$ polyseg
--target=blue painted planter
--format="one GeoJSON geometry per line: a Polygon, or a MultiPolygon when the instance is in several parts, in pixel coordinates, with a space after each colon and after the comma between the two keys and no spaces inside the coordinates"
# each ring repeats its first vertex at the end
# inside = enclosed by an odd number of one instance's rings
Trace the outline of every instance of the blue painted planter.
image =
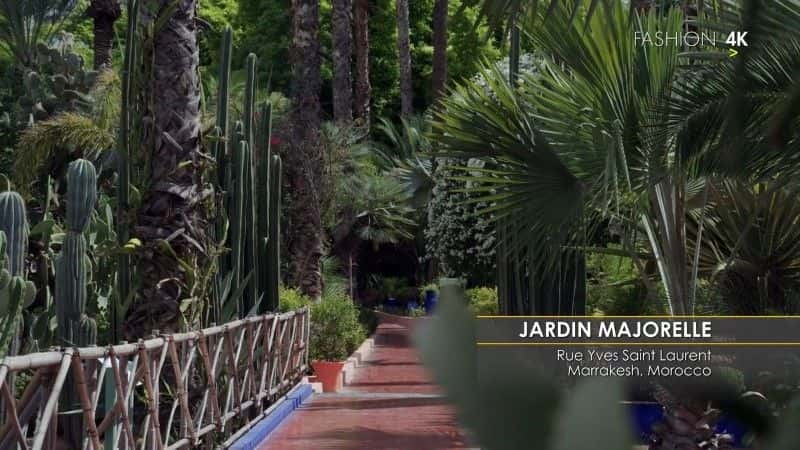
{"type": "Polygon", "coordinates": [[[419,308],[419,305],[417,301],[415,300],[410,300],[407,304],[407,309],[410,310],[419,308]]]}
{"type": "MultiPolygon", "coordinates": [[[[661,421],[663,417],[663,411],[661,406],[657,403],[645,402],[634,402],[625,404],[629,407],[629,411],[636,436],[641,441],[645,441],[650,434],[653,425],[661,421]]],[[[726,433],[731,434],[734,438],[734,445],[738,448],[744,448],[743,439],[748,432],[744,427],[732,420],[723,417],[717,424],[716,429],[717,433],[726,433]]]]}
{"type": "Polygon", "coordinates": [[[399,308],[400,304],[398,300],[392,297],[390,297],[385,301],[385,306],[389,308],[399,308]]]}
{"type": "Polygon", "coordinates": [[[432,314],[438,301],[438,293],[432,290],[427,290],[425,294],[425,299],[424,306],[428,315],[432,314]]]}

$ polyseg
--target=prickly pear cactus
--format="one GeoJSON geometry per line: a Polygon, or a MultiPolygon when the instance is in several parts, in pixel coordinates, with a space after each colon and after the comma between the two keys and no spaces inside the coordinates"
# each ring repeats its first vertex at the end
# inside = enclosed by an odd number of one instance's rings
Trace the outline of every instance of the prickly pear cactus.
{"type": "Polygon", "coordinates": [[[37,48],[36,63],[35,67],[27,70],[23,75],[23,83],[26,93],[18,99],[19,113],[16,119],[18,126],[24,126],[31,118],[35,121],[47,120],[60,111],[74,111],[87,105],[89,100],[87,95],[97,80],[98,73],[93,70],[86,70],[83,58],[72,49],[73,37],[68,33],[61,33],[54,40],[55,44],[51,46],[40,44],[37,48]]]}

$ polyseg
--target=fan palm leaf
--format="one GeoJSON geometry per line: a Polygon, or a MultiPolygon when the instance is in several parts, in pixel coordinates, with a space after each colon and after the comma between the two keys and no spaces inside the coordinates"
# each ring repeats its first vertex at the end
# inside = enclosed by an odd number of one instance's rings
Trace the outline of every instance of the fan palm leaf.
{"type": "MultiPolygon", "coordinates": [[[[548,21],[529,31],[530,38],[546,59],[537,77],[522,76],[519,88],[512,88],[499,73],[486,73],[489,92],[468,83],[457,87],[435,122],[433,136],[448,153],[489,159],[497,164],[477,179],[499,218],[513,214],[515,241],[537,246],[540,253],[576,239],[591,216],[601,214],[626,223],[635,223],[645,234],[658,265],[672,313],[691,313],[692,302],[687,271],[686,232],[687,190],[694,179],[708,175],[770,173],[775,161],[752,150],[737,155],[735,166],[725,164],[730,149],[718,143],[729,121],[725,114],[729,105],[718,97],[696,109],[694,98],[713,99],[704,92],[699,96],[685,86],[701,91],[696,76],[713,66],[711,61],[699,71],[679,72],[679,46],[642,46],[631,38],[635,33],[678,33],[684,25],[683,13],[677,9],[630,16],[619,4],[593,16],[587,27],[572,22],[569,10],[554,13],[548,21]]],[[[731,82],[722,76],[705,89],[731,93],[731,82]]],[[[755,114],[747,118],[747,128],[757,129],[765,114],[755,114]]],[[[758,135],[750,132],[745,149],[759,144],[758,135]]]]}

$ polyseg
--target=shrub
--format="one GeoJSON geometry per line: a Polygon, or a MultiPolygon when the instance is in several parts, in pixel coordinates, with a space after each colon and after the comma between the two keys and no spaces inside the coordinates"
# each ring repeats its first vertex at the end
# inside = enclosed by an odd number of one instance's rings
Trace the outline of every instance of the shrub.
{"type": "Polygon", "coordinates": [[[379,321],[373,309],[363,307],[359,309],[359,321],[365,329],[367,335],[372,335],[378,327],[379,321]]]}
{"type": "Polygon", "coordinates": [[[280,301],[279,308],[280,312],[286,312],[298,309],[304,306],[311,304],[311,299],[303,294],[297,288],[290,288],[280,287],[279,294],[280,301]]]}
{"type": "Polygon", "coordinates": [[[310,352],[312,360],[339,361],[346,359],[352,352],[356,350],[366,336],[364,328],[359,321],[359,312],[352,300],[345,296],[334,296],[325,298],[313,306],[311,318],[310,352]]]}
{"type": "Polygon", "coordinates": [[[497,288],[495,287],[475,287],[477,288],[468,289],[465,293],[469,303],[470,310],[476,315],[497,315],[499,311],[497,288]]]}
{"type": "Polygon", "coordinates": [[[438,295],[439,290],[438,285],[437,283],[429,283],[419,288],[419,297],[420,301],[425,301],[427,294],[428,291],[432,291],[438,295]]]}

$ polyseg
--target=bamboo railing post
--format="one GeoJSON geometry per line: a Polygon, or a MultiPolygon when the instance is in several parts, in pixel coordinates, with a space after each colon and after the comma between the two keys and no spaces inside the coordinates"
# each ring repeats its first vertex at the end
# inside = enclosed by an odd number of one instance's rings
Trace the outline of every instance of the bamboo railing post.
{"type": "Polygon", "coordinates": [[[84,371],[79,352],[75,352],[72,357],[72,369],[75,388],[78,394],[82,409],[84,427],[88,434],[88,439],[95,450],[99,450],[102,448],[99,439],[94,417],[94,409],[89,398],[89,394],[87,388],[84,371]]]}
{"type": "Polygon", "coordinates": [[[35,449],[39,449],[43,447],[49,430],[51,429],[50,424],[56,422],[52,419],[57,411],[58,400],[71,363],[72,355],[74,350],[71,348],[64,350],[62,360],[56,377],[45,407],[42,413],[42,417],[41,428],[36,430],[32,447],[35,449]]]}

